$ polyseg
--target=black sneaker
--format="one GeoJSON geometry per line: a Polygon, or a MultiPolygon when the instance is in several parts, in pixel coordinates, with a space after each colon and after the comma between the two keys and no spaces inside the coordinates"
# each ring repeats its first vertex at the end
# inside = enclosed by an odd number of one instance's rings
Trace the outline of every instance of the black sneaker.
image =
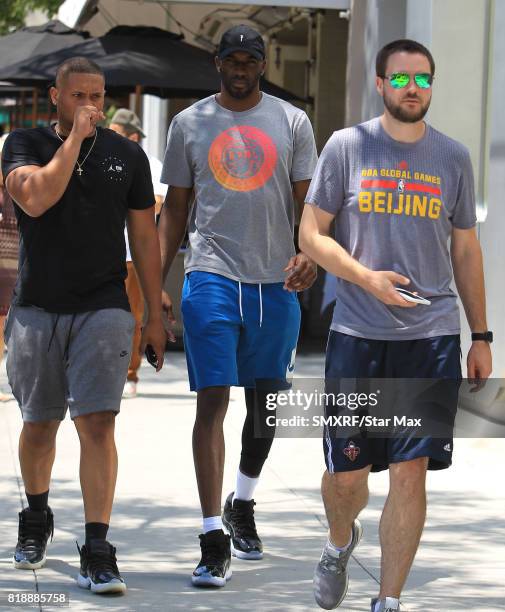
{"type": "Polygon", "coordinates": [[[77,578],[78,586],[82,588],[89,588],[92,592],[101,593],[114,593],[126,591],[126,585],[120,574],[117,566],[116,553],[116,549],[108,541],[97,539],[93,539],[89,541],[89,546],[83,545],[81,549],[77,543],[77,547],[80,555],[80,572],[77,578]]]}
{"type": "Polygon", "coordinates": [[[257,532],[254,517],[254,500],[246,501],[236,499],[232,505],[233,491],[227,498],[225,504],[222,517],[222,521],[231,536],[231,551],[234,556],[241,559],[255,560],[262,559],[263,555],[263,546],[260,538],[257,532]]]}
{"type": "Polygon", "coordinates": [[[27,508],[23,509],[19,514],[18,542],[17,543],[14,556],[14,567],[18,569],[38,569],[44,566],[46,559],[46,552],[49,536],[52,540],[54,528],[54,518],[51,510],[48,506],[47,510],[39,511],[34,511],[27,508]]]}
{"type": "Polygon", "coordinates": [[[225,586],[226,582],[232,577],[230,543],[230,536],[225,534],[221,529],[213,530],[205,534],[200,534],[201,559],[192,576],[192,584],[196,586],[205,587],[210,587],[214,586],[221,587],[225,586]]]}

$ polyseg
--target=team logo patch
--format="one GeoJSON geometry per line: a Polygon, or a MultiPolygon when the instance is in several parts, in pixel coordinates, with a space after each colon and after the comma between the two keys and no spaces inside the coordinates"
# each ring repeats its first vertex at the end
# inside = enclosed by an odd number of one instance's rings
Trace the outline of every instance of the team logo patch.
{"type": "Polygon", "coordinates": [[[355,461],[358,456],[360,452],[360,448],[358,446],[357,447],[353,441],[349,441],[348,446],[343,449],[343,452],[346,457],[351,461],[355,461]]]}
{"type": "Polygon", "coordinates": [[[263,186],[271,177],[275,168],[277,160],[277,148],[271,138],[261,130],[252,126],[233,126],[217,136],[209,149],[208,160],[209,166],[217,182],[227,189],[242,192],[255,190],[263,186]]]}
{"type": "Polygon", "coordinates": [[[126,162],[115,156],[111,155],[104,159],[102,163],[102,170],[106,175],[108,179],[114,182],[121,182],[126,179],[127,173],[127,167],[126,162]]]}

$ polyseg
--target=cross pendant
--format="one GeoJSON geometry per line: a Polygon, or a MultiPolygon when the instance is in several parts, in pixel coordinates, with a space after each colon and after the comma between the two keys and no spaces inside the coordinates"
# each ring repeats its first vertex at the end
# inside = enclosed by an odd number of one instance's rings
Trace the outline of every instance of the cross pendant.
{"type": "Polygon", "coordinates": [[[77,171],[78,175],[81,176],[83,172],[83,170],[79,167],[78,166],[77,171]]]}

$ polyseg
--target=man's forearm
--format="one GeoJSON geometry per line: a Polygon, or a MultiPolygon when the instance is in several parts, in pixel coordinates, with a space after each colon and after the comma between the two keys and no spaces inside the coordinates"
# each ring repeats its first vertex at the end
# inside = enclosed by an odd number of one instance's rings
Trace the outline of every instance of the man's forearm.
{"type": "Polygon", "coordinates": [[[162,281],[163,283],[184,238],[187,222],[187,212],[176,210],[173,207],[165,205],[162,209],[158,226],[158,231],[161,254],[162,281]]]}
{"type": "Polygon", "coordinates": [[[463,304],[468,323],[472,332],[480,332],[488,330],[487,329],[485,289],[482,254],[479,244],[452,258],[453,267],[455,280],[459,295],[463,304]]]}
{"type": "Polygon", "coordinates": [[[148,308],[150,319],[161,318],[161,266],[158,236],[154,224],[151,231],[147,232],[140,237],[130,236],[130,246],[135,267],[148,308]]]}
{"type": "Polygon", "coordinates": [[[336,276],[365,288],[370,270],[361,264],[356,260],[342,247],[331,237],[320,234],[312,234],[306,239],[300,239],[300,246],[301,250],[320,266],[330,273],[336,276]]]}
{"type": "Polygon", "coordinates": [[[46,165],[29,173],[24,173],[22,167],[15,170],[7,177],[7,187],[12,197],[29,216],[37,217],[42,215],[59,201],[65,192],[73,172],[79,154],[82,140],[71,133],[59,148],[50,162],[46,165]]]}

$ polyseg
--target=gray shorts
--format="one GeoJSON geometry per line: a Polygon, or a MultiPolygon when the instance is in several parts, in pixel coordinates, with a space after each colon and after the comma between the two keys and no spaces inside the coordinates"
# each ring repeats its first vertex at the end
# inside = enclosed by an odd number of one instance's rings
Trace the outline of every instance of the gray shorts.
{"type": "Polygon", "coordinates": [[[5,325],[5,339],[8,352],[6,366],[9,383],[21,409],[24,421],[37,422],[64,418],[68,406],[72,419],[78,416],[95,412],[112,411],[118,414],[132,348],[132,338],[135,322],[130,312],[116,308],[106,309],[76,314],[55,314],[33,307],[12,306],[8,314],[5,325]]]}

